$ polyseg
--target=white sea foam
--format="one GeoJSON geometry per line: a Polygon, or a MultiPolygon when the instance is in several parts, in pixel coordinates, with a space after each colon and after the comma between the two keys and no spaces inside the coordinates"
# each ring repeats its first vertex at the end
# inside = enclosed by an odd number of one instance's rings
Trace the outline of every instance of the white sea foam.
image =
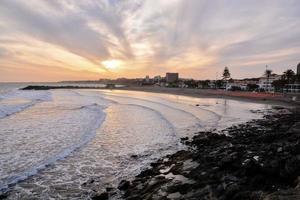
{"type": "Polygon", "coordinates": [[[3,189],[9,184],[25,179],[12,188],[9,199],[29,199],[33,198],[48,199],[66,199],[71,198],[86,199],[95,191],[101,192],[109,184],[115,184],[123,178],[130,178],[149,165],[150,162],[162,156],[176,151],[182,148],[179,137],[191,136],[197,131],[215,128],[221,128],[253,118],[261,117],[257,114],[250,113],[250,109],[261,109],[266,108],[260,104],[244,103],[230,100],[226,101],[215,99],[203,99],[161,94],[128,91],[90,90],[54,90],[38,93],[21,93],[5,97],[6,101],[10,98],[14,100],[21,96],[22,101],[34,102],[35,104],[13,115],[0,119],[0,138],[1,142],[0,163],[0,184],[3,189]],[[53,164],[52,167],[45,167],[49,164],[53,164]],[[30,179],[25,178],[33,174],[30,179]]]}
{"type": "MultiPolygon", "coordinates": [[[[1,149],[0,162],[1,166],[0,171],[0,189],[4,189],[9,185],[24,179],[31,175],[35,174],[39,170],[50,164],[52,164],[56,161],[63,158],[92,139],[96,132],[95,130],[99,127],[106,115],[102,111],[104,107],[96,104],[86,103],[82,104],[81,100],[77,95],[67,94],[68,96],[65,100],[70,101],[68,106],[56,101],[45,101],[8,118],[2,118],[0,121],[0,127],[1,149]]],[[[39,96],[35,96],[34,100],[46,96],[43,94],[39,96]]],[[[31,97],[35,94],[26,94],[21,97],[31,97]]]]}
{"type": "Polygon", "coordinates": [[[1,98],[0,105],[0,119],[6,117],[10,115],[24,110],[38,103],[46,101],[51,101],[51,93],[48,91],[26,91],[16,90],[17,89],[1,94],[0,95],[0,100],[1,98]]]}

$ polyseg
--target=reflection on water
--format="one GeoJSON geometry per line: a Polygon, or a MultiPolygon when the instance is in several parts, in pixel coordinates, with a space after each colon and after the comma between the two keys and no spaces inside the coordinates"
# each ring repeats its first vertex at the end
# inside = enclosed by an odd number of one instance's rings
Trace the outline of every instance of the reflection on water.
{"type": "Polygon", "coordinates": [[[227,100],[209,98],[203,99],[173,95],[129,91],[87,90],[59,90],[50,92],[52,98],[26,108],[22,111],[0,119],[0,138],[4,145],[4,150],[12,153],[0,154],[0,161],[1,167],[0,174],[1,188],[20,177],[25,180],[11,188],[9,199],[31,199],[35,198],[48,199],[88,198],[91,194],[102,191],[109,185],[114,185],[124,178],[130,178],[137,174],[151,162],[163,155],[174,152],[184,147],[180,143],[180,137],[191,136],[197,131],[208,129],[223,128],[232,124],[246,121],[260,116],[249,111],[251,110],[264,109],[265,105],[227,100]],[[29,178],[25,176],[35,173],[34,169],[43,169],[29,178]]]}

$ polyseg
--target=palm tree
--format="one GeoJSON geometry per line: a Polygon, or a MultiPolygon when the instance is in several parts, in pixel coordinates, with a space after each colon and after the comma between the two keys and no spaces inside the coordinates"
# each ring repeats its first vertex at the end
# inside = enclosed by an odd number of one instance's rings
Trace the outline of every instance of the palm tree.
{"type": "Polygon", "coordinates": [[[283,73],[285,77],[286,78],[288,83],[290,83],[290,81],[293,77],[295,74],[295,72],[293,70],[289,69],[287,70],[283,73]]]}
{"type": "Polygon", "coordinates": [[[269,92],[269,80],[272,73],[272,70],[270,70],[266,69],[265,74],[265,75],[267,78],[267,86],[269,92]]]}
{"type": "Polygon", "coordinates": [[[229,71],[228,67],[225,67],[223,73],[223,79],[225,80],[229,79],[231,75],[229,71]]]}
{"type": "Polygon", "coordinates": [[[223,75],[223,80],[225,80],[225,85],[226,83],[225,90],[227,89],[227,85],[228,79],[229,79],[231,75],[227,66],[224,68],[223,74],[222,77],[223,75]]]}

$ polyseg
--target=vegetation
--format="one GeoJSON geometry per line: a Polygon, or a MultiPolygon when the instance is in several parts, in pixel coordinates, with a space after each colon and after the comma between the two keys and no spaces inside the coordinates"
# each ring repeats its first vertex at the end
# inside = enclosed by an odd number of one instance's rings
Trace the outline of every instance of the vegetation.
{"type": "Polygon", "coordinates": [[[294,77],[295,76],[295,72],[293,70],[289,69],[287,70],[283,73],[284,80],[285,79],[286,79],[288,84],[292,82],[291,81],[294,77]]]}
{"type": "MultiPolygon", "coordinates": [[[[271,74],[272,76],[272,70],[270,70],[266,69],[264,74],[267,78],[267,82],[269,85],[269,81],[271,74]]],[[[269,87],[268,85],[268,89],[269,91],[269,87]]]]}
{"type": "Polygon", "coordinates": [[[224,68],[224,69],[222,77],[223,77],[223,80],[227,81],[230,77],[231,75],[227,66],[224,68]]]}
{"type": "Polygon", "coordinates": [[[289,69],[284,72],[283,73],[283,74],[280,80],[276,80],[272,82],[272,86],[276,89],[274,90],[278,92],[283,92],[284,87],[285,89],[286,84],[291,84],[295,83],[300,80],[299,77],[299,75],[296,75],[294,71],[290,69],[289,69]]]}
{"type": "Polygon", "coordinates": [[[256,84],[247,84],[247,89],[250,91],[255,91],[260,87],[256,84]]]}
{"type": "Polygon", "coordinates": [[[197,88],[198,86],[198,81],[196,81],[192,79],[188,80],[185,80],[184,83],[188,88],[197,88]]]}

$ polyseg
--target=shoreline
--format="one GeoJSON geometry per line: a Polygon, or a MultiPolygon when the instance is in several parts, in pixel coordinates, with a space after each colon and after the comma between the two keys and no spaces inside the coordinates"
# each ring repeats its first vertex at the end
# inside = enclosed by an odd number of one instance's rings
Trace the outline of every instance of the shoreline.
{"type": "Polygon", "coordinates": [[[214,90],[216,89],[203,89],[181,88],[176,88],[158,87],[146,86],[142,87],[138,87],[128,86],[130,87],[118,88],[115,89],[122,90],[139,91],[143,92],[162,93],[167,94],[180,95],[192,97],[205,98],[212,98],[225,99],[236,100],[240,101],[257,103],[277,105],[288,106],[288,107],[293,106],[300,106],[300,94],[292,94],[297,96],[297,100],[292,102],[291,95],[283,96],[276,96],[269,94],[264,95],[264,93],[257,93],[262,95],[257,97],[251,96],[252,92],[241,92],[225,91],[220,89],[214,90]]]}
{"type": "Polygon", "coordinates": [[[159,93],[168,94],[187,96],[191,97],[204,98],[213,98],[234,100],[248,102],[274,105],[285,106],[289,107],[300,106],[300,94],[289,94],[281,95],[283,94],[259,93],[246,92],[230,91],[225,91],[220,89],[214,90],[216,89],[203,89],[181,88],[169,88],[165,87],[145,86],[133,86],[113,88],[94,87],[86,86],[87,87],[81,86],[58,86],[36,85],[30,85],[20,90],[41,90],[64,89],[88,89],[111,90],[138,91],[143,92],[159,93]],[[297,100],[291,100],[295,96],[297,100]]]}
{"type": "MultiPolygon", "coordinates": [[[[168,199],[179,199],[188,193],[186,189],[190,187],[194,189],[198,189],[199,179],[194,182],[189,179],[202,175],[208,175],[201,172],[214,174],[216,172],[209,172],[203,169],[209,169],[213,168],[211,164],[216,164],[220,160],[227,165],[231,160],[232,153],[242,154],[248,156],[250,160],[250,171],[259,168],[257,159],[251,154],[252,158],[247,152],[240,152],[239,145],[243,145],[243,139],[252,138],[252,141],[259,142],[261,138],[256,134],[271,134],[266,136],[269,141],[263,144],[270,148],[273,153],[279,151],[285,153],[291,153],[284,149],[287,142],[288,148],[298,148],[297,151],[300,152],[298,145],[300,143],[291,143],[289,140],[299,141],[299,127],[295,139],[290,135],[285,135],[285,132],[279,133],[277,132],[292,128],[290,123],[295,123],[295,116],[299,123],[300,114],[285,115],[284,113],[277,117],[265,116],[264,120],[253,120],[249,122],[223,130],[224,135],[220,136],[215,132],[200,132],[196,133],[192,141],[187,138],[182,138],[182,142],[191,148],[189,151],[181,151],[169,156],[163,158],[151,164],[152,169],[143,171],[133,182],[125,180],[120,183],[119,190],[124,191],[124,199],[141,199],[137,197],[147,194],[146,199],[153,194],[157,194],[153,190],[159,188],[163,185],[168,184],[174,179],[178,182],[174,185],[167,185],[167,190],[157,199],[166,199],[165,194],[170,195],[168,199]],[[219,158],[208,165],[203,166],[201,171],[191,172],[200,165],[193,163],[194,160],[201,161],[196,163],[203,163],[202,156],[206,160],[205,155],[212,154],[214,155],[207,159],[213,159],[215,155],[219,158]],[[272,143],[272,138],[277,136],[271,135],[272,131],[278,133],[280,137],[289,136],[281,141],[281,146],[272,143]],[[228,132],[232,135],[238,135],[242,133],[248,137],[239,137],[235,142],[231,142],[232,138],[227,136],[228,132]],[[199,154],[199,147],[207,149],[205,153],[199,154]],[[219,155],[216,151],[224,150],[225,145],[225,153],[219,155]],[[199,155],[195,154],[194,149],[197,149],[199,155]],[[177,191],[181,191],[180,195],[179,193],[169,191],[177,191]],[[183,181],[184,184],[175,185],[183,181]],[[229,153],[226,149],[229,144],[229,153]],[[174,189],[168,190],[169,186],[174,189]],[[140,187],[144,187],[142,192],[140,187]],[[135,193],[139,196],[134,197],[135,193]],[[222,161],[223,157],[227,159],[222,161]],[[251,133],[249,135],[248,128],[251,133]],[[148,191],[152,191],[150,195],[148,191]],[[245,132],[242,131],[246,128],[245,132]]],[[[157,93],[172,94],[198,97],[217,98],[213,95],[202,96],[204,92],[197,93],[193,90],[188,89],[188,92],[185,90],[178,92],[178,88],[162,88],[167,91],[156,90],[157,93]],[[185,94],[190,92],[190,95],[185,94]]],[[[223,192],[227,190],[229,186],[233,182],[239,185],[240,177],[236,175],[229,177],[230,181],[229,183],[226,182],[228,177],[224,177],[222,173],[217,170],[218,174],[222,176],[217,178],[224,182],[218,183],[218,187],[225,184],[223,192]]],[[[280,104],[276,101],[272,100],[270,102],[267,100],[249,99],[236,97],[232,97],[233,100],[241,100],[258,103],[267,103],[276,105],[280,104]]],[[[106,193],[94,197],[94,199],[107,199],[112,196],[115,190],[109,187],[106,193]]],[[[261,155],[259,151],[268,151],[260,147],[254,148],[260,158],[261,155]]],[[[99,89],[97,88],[79,88],[53,88],[56,89],[99,89]]],[[[287,110],[279,106],[274,106],[274,109],[281,110],[287,110]]],[[[141,91],[141,87],[137,90],[133,90],[129,87],[122,90],[141,91]]],[[[292,105],[285,102],[280,105],[292,107],[292,105]]],[[[213,185],[213,189],[209,189],[209,193],[214,193],[216,189],[213,185]]],[[[153,88],[147,88],[145,92],[152,92],[153,88]]],[[[191,193],[187,198],[193,199],[191,193]]],[[[284,168],[286,160],[279,160],[284,163],[284,168]]],[[[249,148],[247,146],[243,146],[244,150],[249,148]]],[[[242,157],[246,161],[248,158],[242,157]]],[[[236,163],[230,164],[228,165],[236,165],[236,163]]],[[[276,165],[276,170],[280,170],[276,165]]],[[[116,88],[118,91],[123,89],[116,88]]],[[[200,185],[207,184],[202,182],[200,185]]],[[[223,96],[219,98],[228,98],[223,96]]],[[[289,183],[289,188],[292,183],[289,183]]],[[[257,179],[261,180],[259,176],[257,179]]]]}
{"type": "Polygon", "coordinates": [[[149,199],[189,199],[193,200],[200,199],[219,199],[226,200],[237,199],[266,200],[289,199],[295,200],[300,198],[300,145],[299,141],[300,137],[300,110],[290,110],[283,108],[277,108],[277,112],[265,115],[263,119],[254,120],[227,128],[220,132],[209,131],[196,133],[192,139],[186,138],[181,138],[182,143],[186,144],[189,149],[176,152],[176,153],[166,156],[152,163],[150,168],[143,171],[131,181],[127,180],[122,180],[117,189],[108,188],[106,192],[100,194],[93,197],[93,199],[103,200],[104,199],[114,199],[117,192],[122,191],[122,198],[128,200],[149,199]]]}

